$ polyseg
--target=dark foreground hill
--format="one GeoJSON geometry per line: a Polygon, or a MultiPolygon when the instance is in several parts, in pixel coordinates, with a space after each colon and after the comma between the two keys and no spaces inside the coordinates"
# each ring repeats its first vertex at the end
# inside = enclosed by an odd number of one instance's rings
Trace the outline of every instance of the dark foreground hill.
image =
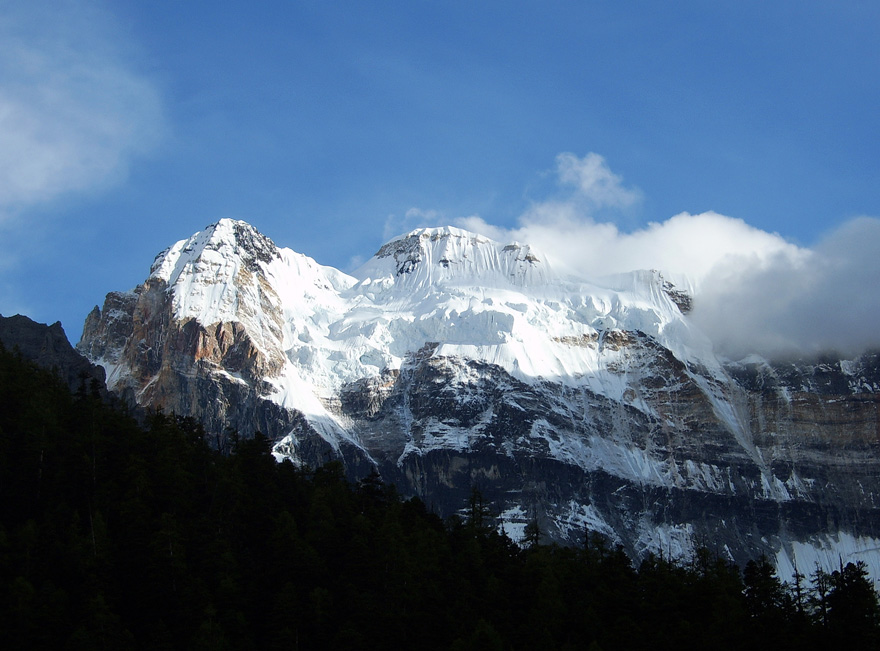
{"type": "Polygon", "coordinates": [[[38,323],[23,315],[7,317],[0,315],[0,341],[10,350],[17,350],[25,358],[46,369],[54,370],[73,392],[84,382],[88,385],[96,381],[100,393],[106,397],[104,369],[90,362],[72,347],[60,322],[49,325],[38,323]]]}

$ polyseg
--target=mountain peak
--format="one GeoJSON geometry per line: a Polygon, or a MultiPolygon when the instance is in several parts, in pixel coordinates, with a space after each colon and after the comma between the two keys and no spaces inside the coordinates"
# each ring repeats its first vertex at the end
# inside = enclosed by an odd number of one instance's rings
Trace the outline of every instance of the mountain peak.
{"type": "Polygon", "coordinates": [[[456,279],[461,280],[479,278],[485,280],[491,277],[517,285],[528,284],[542,284],[548,280],[549,272],[544,256],[536,253],[530,246],[517,243],[501,244],[482,235],[451,226],[429,228],[419,228],[391,240],[381,247],[370,261],[355,274],[360,278],[390,276],[406,284],[431,284],[456,279]]]}
{"type": "Polygon", "coordinates": [[[258,262],[267,263],[279,257],[278,249],[272,240],[244,221],[224,218],[187,238],[179,241],[159,254],[155,259],[151,268],[151,276],[165,281],[170,285],[175,283],[183,271],[203,263],[206,267],[216,269],[223,261],[230,262],[234,259],[253,272],[258,262]]]}
{"type": "Polygon", "coordinates": [[[451,258],[458,260],[467,257],[467,249],[490,243],[489,239],[468,231],[450,226],[416,229],[402,236],[393,239],[381,247],[374,257],[379,259],[392,257],[397,264],[397,275],[412,272],[417,264],[423,260],[433,258],[436,263],[448,267],[452,262],[451,258]]]}

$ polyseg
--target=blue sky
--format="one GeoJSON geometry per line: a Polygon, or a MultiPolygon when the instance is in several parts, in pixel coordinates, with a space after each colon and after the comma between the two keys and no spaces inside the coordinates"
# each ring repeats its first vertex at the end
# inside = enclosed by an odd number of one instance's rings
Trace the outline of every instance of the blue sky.
{"type": "MultiPolygon", "coordinates": [[[[847,1],[711,2],[282,2],[242,3],[86,0],[48,3],[0,0],[0,314],[24,313],[42,322],[60,320],[75,343],[86,314],[109,290],[130,289],[145,278],[155,253],[224,216],[245,219],[283,245],[345,270],[369,256],[390,236],[427,223],[480,226],[490,235],[529,236],[536,224],[555,225],[540,244],[553,247],[554,238],[604,225],[617,237],[674,230],[658,228],[680,213],[725,215],[749,243],[776,233],[777,253],[789,244],[805,251],[823,250],[858,217],[880,217],[880,3],[847,1]],[[596,199],[602,182],[617,198],[596,199]]],[[[854,240],[863,243],[876,224],[862,219],[854,240]]],[[[680,240],[706,249],[697,235],[680,240]]]]}

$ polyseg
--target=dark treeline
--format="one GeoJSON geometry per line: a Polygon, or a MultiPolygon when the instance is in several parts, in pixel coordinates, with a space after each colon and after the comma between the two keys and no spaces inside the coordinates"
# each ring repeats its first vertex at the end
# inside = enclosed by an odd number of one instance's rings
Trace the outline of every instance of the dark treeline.
{"type": "Polygon", "coordinates": [[[622,649],[875,648],[878,641],[878,599],[861,565],[850,565],[830,574],[816,571],[793,587],[780,584],[767,560],[751,563],[742,571],[702,550],[686,561],[650,558],[636,568],[622,552],[588,536],[580,549],[541,545],[537,526],[527,527],[528,546],[521,548],[499,533],[476,491],[465,517],[441,520],[416,499],[404,500],[375,476],[351,485],[337,463],[309,471],[274,462],[264,437],[237,440],[232,453],[224,456],[209,447],[206,434],[195,421],[153,413],[142,427],[121,410],[105,406],[94,387],[85,386],[74,396],[50,373],[35,368],[15,354],[0,348],[0,626],[5,648],[136,649],[622,649]]]}

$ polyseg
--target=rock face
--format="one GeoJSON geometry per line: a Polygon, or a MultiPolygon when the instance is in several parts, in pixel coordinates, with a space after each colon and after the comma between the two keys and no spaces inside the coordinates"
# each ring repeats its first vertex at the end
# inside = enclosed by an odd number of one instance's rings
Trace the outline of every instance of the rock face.
{"type": "Polygon", "coordinates": [[[353,477],[374,471],[445,515],[461,510],[474,486],[492,503],[506,532],[517,538],[533,519],[551,540],[576,544],[587,528],[604,534],[637,558],[651,552],[685,556],[700,544],[740,563],[764,553],[775,560],[783,576],[857,557],[880,578],[880,356],[776,363],[754,357],[735,363],[716,358],[710,343],[688,320],[692,298],[656,272],[634,272],[597,285],[558,274],[540,252],[516,243],[503,245],[456,228],[421,229],[390,241],[352,277],[281,247],[242,222],[224,220],[159,254],[146,281],[129,293],[114,292],[88,317],[78,349],[106,369],[109,386],[130,401],[201,418],[223,448],[229,427],[247,435],[257,430],[276,440],[275,456],[310,466],[342,458],[353,477]]]}

